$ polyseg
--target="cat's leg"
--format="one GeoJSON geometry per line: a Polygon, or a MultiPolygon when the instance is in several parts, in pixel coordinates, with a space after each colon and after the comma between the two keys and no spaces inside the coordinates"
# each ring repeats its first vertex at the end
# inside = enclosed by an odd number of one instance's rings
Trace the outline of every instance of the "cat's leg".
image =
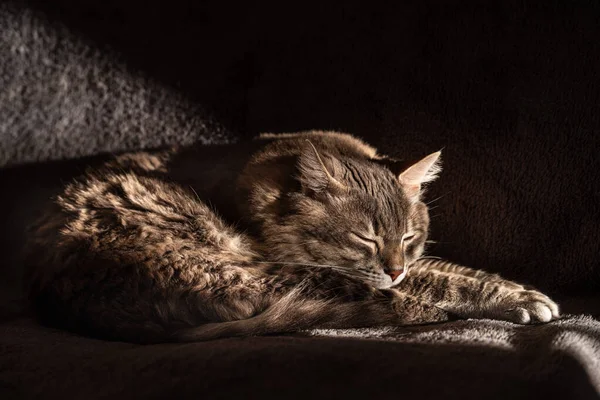
{"type": "Polygon", "coordinates": [[[441,272],[452,273],[466,276],[479,279],[484,279],[488,282],[492,282],[501,283],[515,289],[524,289],[524,286],[515,282],[502,278],[500,275],[470,268],[435,257],[425,257],[416,261],[414,265],[415,268],[426,268],[432,270],[436,270],[441,272]]]}
{"type": "Polygon", "coordinates": [[[350,277],[329,269],[313,269],[309,268],[302,272],[296,271],[293,277],[294,281],[293,288],[303,287],[303,298],[321,300],[329,303],[331,307],[331,314],[327,323],[328,327],[347,328],[380,325],[406,325],[423,324],[447,321],[457,317],[438,307],[410,294],[391,289],[377,289],[361,280],[350,277]]]}
{"type": "Polygon", "coordinates": [[[192,341],[212,339],[222,337],[257,335],[290,332],[316,328],[335,328],[339,329],[378,326],[416,325],[448,321],[457,317],[435,305],[429,304],[414,296],[394,290],[379,290],[359,281],[334,272],[321,270],[313,271],[307,269],[288,276],[259,277],[253,284],[246,283],[243,296],[224,287],[224,291],[214,290],[208,295],[199,291],[189,294],[195,301],[186,300],[186,304],[193,304],[209,322],[177,330],[170,338],[179,341],[192,341]],[[250,292],[247,291],[250,286],[255,286],[250,292]]]}
{"type": "Polygon", "coordinates": [[[459,266],[443,261],[439,261],[434,269],[431,265],[418,263],[411,268],[405,280],[400,283],[396,289],[465,318],[489,318],[507,320],[518,323],[524,324],[536,322],[547,322],[559,317],[559,310],[558,305],[545,295],[535,290],[529,290],[513,282],[504,280],[495,275],[490,275],[459,266]]]}

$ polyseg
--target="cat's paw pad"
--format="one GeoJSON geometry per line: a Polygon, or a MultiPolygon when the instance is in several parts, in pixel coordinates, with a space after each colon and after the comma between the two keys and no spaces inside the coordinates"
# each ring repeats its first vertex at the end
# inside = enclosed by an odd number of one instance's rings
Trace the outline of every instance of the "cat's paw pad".
{"type": "Polygon", "coordinates": [[[523,324],[527,324],[539,322],[549,322],[560,317],[558,305],[547,296],[535,290],[520,290],[512,293],[500,303],[501,312],[503,313],[503,318],[516,323],[523,324]]]}

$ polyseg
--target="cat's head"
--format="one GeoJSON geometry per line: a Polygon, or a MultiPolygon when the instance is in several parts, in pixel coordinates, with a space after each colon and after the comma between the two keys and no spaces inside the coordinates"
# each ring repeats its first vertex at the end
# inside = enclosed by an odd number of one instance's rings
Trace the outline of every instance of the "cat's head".
{"type": "Polygon", "coordinates": [[[327,268],[332,268],[361,279],[377,288],[387,288],[399,283],[405,276],[410,265],[423,254],[429,223],[427,206],[421,201],[422,185],[435,179],[439,170],[440,152],[434,153],[417,162],[403,165],[395,164],[397,171],[384,164],[383,160],[366,160],[336,156],[317,150],[309,141],[295,161],[295,178],[297,185],[279,195],[278,204],[278,214],[263,225],[266,248],[265,259],[272,261],[313,264],[327,268]]]}

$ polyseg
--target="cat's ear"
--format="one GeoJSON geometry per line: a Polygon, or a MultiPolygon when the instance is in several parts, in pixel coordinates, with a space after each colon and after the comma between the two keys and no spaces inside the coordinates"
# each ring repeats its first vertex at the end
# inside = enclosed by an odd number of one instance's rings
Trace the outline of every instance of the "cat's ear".
{"type": "Polygon", "coordinates": [[[441,171],[441,151],[438,151],[427,156],[403,169],[398,175],[398,179],[408,197],[412,199],[418,199],[421,193],[421,188],[422,184],[435,180],[441,171]]]}
{"type": "Polygon", "coordinates": [[[335,178],[336,172],[341,171],[341,166],[338,160],[331,156],[327,155],[320,155],[314,145],[308,139],[306,145],[298,159],[299,178],[303,188],[313,193],[320,194],[327,193],[334,195],[340,195],[347,192],[347,188],[335,178]]]}

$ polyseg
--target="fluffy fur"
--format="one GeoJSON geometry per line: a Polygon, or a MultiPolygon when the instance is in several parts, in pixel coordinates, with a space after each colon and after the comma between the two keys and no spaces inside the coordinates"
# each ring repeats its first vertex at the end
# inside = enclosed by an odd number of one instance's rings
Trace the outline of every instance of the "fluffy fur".
{"type": "Polygon", "coordinates": [[[235,201],[240,209],[239,218],[247,233],[234,229],[205,204],[191,185],[177,184],[177,166],[187,149],[123,155],[68,185],[56,203],[32,229],[28,260],[32,298],[39,315],[48,323],[101,337],[147,343],[151,342],[204,340],[218,337],[295,331],[315,327],[352,327],[432,323],[459,317],[492,317],[522,323],[549,321],[558,317],[558,306],[543,294],[489,274],[423,256],[429,223],[427,207],[421,200],[422,184],[432,180],[439,171],[439,152],[414,163],[393,162],[353,136],[332,132],[310,132],[279,136],[265,135],[238,177],[235,201]]]}

